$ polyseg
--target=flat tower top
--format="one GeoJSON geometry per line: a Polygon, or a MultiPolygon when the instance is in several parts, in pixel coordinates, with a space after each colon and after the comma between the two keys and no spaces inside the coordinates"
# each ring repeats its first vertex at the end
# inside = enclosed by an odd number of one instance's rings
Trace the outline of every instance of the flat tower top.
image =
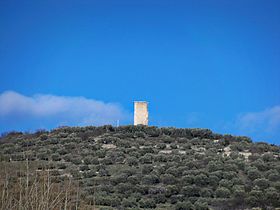
{"type": "Polygon", "coordinates": [[[134,101],[134,103],[149,103],[146,101],[134,101]]]}

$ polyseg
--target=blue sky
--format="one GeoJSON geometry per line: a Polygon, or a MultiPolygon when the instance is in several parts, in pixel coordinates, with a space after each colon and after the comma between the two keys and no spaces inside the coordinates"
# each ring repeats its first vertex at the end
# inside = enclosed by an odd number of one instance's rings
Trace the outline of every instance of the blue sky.
{"type": "Polygon", "coordinates": [[[29,131],[39,128],[51,128],[61,125],[85,125],[114,124],[119,118],[121,124],[132,124],[133,100],[149,100],[150,124],[158,126],[193,127],[210,128],[216,132],[251,136],[254,140],[280,144],[280,0],[181,0],[145,0],[59,1],[28,1],[0,0],[0,131],[19,130],[29,131]]]}

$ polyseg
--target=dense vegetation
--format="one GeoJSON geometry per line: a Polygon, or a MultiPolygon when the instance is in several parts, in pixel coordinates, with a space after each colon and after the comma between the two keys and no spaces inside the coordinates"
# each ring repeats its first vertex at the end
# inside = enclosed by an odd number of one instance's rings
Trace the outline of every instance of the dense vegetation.
{"type": "MultiPolygon", "coordinates": [[[[63,127],[50,131],[39,131],[31,134],[27,133],[13,132],[3,135],[0,140],[1,186],[2,194],[11,189],[15,191],[12,203],[19,200],[22,195],[15,190],[22,185],[23,179],[27,182],[26,186],[33,189],[32,184],[37,183],[38,173],[43,181],[45,175],[52,184],[71,183],[73,193],[60,193],[63,205],[72,209],[85,209],[90,206],[102,209],[172,209],[176,210],[193,209],[241,209],[257,207],[265,209],[273,209],[280,206],[280,147],[261,142],[254,143],[247,137],[242,137],[216,134],[207,129],[187,129],[163,128],[140,126],[125,126],[121,127],[104,126],[100,127],[63,127]]],[[[0,208],[5,209],[6,200],[2,199],[0,208]]],[[[48,189],[44,187],[39,189],[48,189]]]]}

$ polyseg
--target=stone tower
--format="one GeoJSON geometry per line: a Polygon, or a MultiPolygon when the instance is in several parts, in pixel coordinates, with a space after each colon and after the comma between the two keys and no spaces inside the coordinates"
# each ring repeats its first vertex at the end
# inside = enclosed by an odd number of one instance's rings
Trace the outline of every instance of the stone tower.
{"type": "Polygon", "coordinates": [[[148,103],[145,101],[134,101],[134,125],[138,125],[140,124],[144,125],[148,125],[148,103]]]}

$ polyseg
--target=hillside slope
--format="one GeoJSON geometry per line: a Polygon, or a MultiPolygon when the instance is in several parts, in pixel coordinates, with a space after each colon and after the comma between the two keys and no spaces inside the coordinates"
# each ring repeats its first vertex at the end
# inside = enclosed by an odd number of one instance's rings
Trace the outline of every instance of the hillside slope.
{"type": "MultiPolygon", "coordinates": [[[[58,184],[67,182],[75,193],[64,193],[65,197],[61,198],[61,203],[44,209],[61,209],[60,205],[75,209],[91,209],[96,207],[102,209],[174,209],[178,210],[191,209],[242,209],[256,207],[267,209],[273,209],[280,206],[280,146],[263,143],[254,143],[248,138],[216,134],[206,129],[187,129],[163,128],[140,126],[125,126],[119,127],[104,126],[100,127],[68,127],[58,128],[51,131],[40,131],[30,134],[14,132],[2,136],[0,140],[1,180],[1,192],[6,193],[13,191],[12,200],[8,202],[2,198],[1,205],[2,209],[15,202],[22,203],[22,190],[18,190],[25,179],[27,188],[32,192],[39,189],[43,191],[45,187],[37,188],[38,179],[43,172],[47,172],[48,183],[58,184]]],[[[42,198],[46,196],[42,192],[42,198]]]]}

